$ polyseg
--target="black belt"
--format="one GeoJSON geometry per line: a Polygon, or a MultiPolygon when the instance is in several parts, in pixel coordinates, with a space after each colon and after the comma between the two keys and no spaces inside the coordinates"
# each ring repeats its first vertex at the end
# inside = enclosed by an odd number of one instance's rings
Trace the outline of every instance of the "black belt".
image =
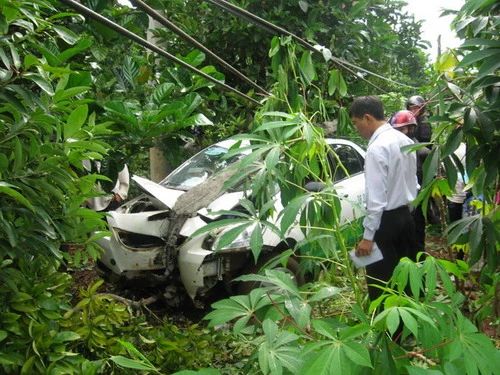
{"type": "Polygon", "coordinates": [[[408,205],[404,205],[397,208],[389,210],[384,210],[384,212],[391,213],[391,214],[394,213],[402,212],[406,211],[410,212],[410,209],[408,205]]]}

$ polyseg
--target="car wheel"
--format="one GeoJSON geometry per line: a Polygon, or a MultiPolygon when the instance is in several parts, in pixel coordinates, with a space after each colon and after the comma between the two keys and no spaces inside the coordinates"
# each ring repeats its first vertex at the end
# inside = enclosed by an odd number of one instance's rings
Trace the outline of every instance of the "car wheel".
{"type": "MultiPolygon", "coordinates": [[[[281,263],[273,267],[274,270],[280,270],[291,275],[296,285],[300,286],[304,284],[304,278],[300,271],[300,266],[297,260],[291,257],[289,257],[285,268],[281,263]]],[[[243,270],[242,275],[254,274],[258,274],[261,269],[272,259],[280,254],[276,252],[272,253],[261,257],[256,264],[252,264],[248,266],[243,270]]],[[[236,294],[247,294],[254,289],[261,287],[268,286],[264,283],[253,281],[247,282],[239,282],[236,288],[236,294]]]]}

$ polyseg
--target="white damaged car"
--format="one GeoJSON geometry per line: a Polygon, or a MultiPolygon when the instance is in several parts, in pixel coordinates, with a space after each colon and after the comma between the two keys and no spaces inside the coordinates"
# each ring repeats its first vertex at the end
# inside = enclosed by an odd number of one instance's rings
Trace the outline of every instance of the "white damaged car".
{"type": "MultiPolygon", "coordinates": [[[[192,237],[193,233],[208,223],[229,217],[216,213],[223,211],[243,209],[239,203],[245,195],[243,183],[237,187],[224,191],[221,185],[235,173],[228,167],[247,154],[248,150],[229,158],[223,158],[236,141],[227,140],[212,145],[190,158],[158,184],[136,175],[132,178],[141,188],[143,193],[110,213],[107,218],[112,236],[99,240],[104,252],[98,262],[99,269],[107,276],[112,276],[115,280],[135,285],[140,283],[153,289],[161,287],[167,302],[174,306],[179,304],[186,295],[198,306],[203,306],[204,302],[217,285],[224,285],[230,292],[244,292],[244,290],[234,290],[232,280],[242,275],[254,273],[268,260],[302,239],[304,235],[299,228],[292,229],[285,240],[272,231],[264,231],[262,253],[256,266],[249,244],[249,234],[244,232],[229,245],[215,252],[218,239],[230,228],[221,228],[192,237]]],[[[342,218],[350,221],[363,214],[364,190],[364,150],[353,142],[339,139],[325,139],[341,161],[348,174],[332,165],[332,170],[340,171],[334,176],[336,191],[342,198],[342,218]]],[[[291,258],[287,264],[288,271],[300,279],[298,264],[291,258]]],[[[332,157],[329,164],[336,163],[336,159],[332,157]]],[[[278,212],[274,217],[278,221],[278,212]]]]}

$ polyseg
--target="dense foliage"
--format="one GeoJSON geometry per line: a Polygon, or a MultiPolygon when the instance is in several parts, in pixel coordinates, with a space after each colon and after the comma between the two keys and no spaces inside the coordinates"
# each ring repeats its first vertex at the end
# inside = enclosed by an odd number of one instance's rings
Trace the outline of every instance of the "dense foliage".
{"type": "MultiPolygon", "coordinates": [[[[180,2],[167,0],[152,2],[160,9],[178,26],[254,81],[267,88],[278,86],[286,95],[291,107],[298,105],[310,113],[319,113],[313,121],[318,122],[337,120],[345,127],[348,121],[342,109],[346,104],[347,86],[351,97],[373,92],[386,93],[403,98],[415,93],[415,88],[428,84],[427,69],[425,55],[419,47],[426,46],[420,37],[420,24],[410,16],[401,12],[403,1],[385,1],[366,0],[353,2],[349,0],[335,1],[270,1],[252,0],[232,2],[267,22],[261,22],[244,14],[227,11],[223,1],[191,2],[180,2]],[[293,68],[282,70],[278,68],[287,59],[297,59],[299,63],[293,68]],[[303,80],[289,79],[300,76],[303,80]],[[287,34],[279,31],[286,28],[287,34]],[[292,40],[307,43],[292,43],[292,40]],[[271,29],[270,24],[278,26],[271,29]],[[291,48],[281,48],[287,45],[291,48]]],[[[169,50],[179,53],[193,47],[168,30],[159,29],[154,32],[163,40],[169,50]]],[[[234,105],[228,109],[232,119],[247,120],[241,124],[250,127],[253,114],[242,116],[242,108],[234,105]]],[[[255,91],[234,76],[221,69],[226,75],[227,82],[241,88],[242,92],[255,91]]],[[[217,113],[216,123],[227,124],[226,118],[217,113]]]]}
{"type": "MultiPolygon", "coordinates": [[[[351,373],[443,373],[494,374],[499,355],[491,341],[474,326],[497,312],[499,213],[493,199],[498,187],[498,63],[497,17],[499,5],[492,1],[468,1],[455,20],[455,29],[466,41],[459,50],[447,52],[437,63],[434,146],[424,194],[450,194],[454,179],[453,168],[446,168],[447,178],[432,179],[441,159],[449,166],[449,157],[462,139],[468,143],[466,168],[475,197],[483,197],[481,214],[448,228],[448,240],[469,243],[471,250],[470,264],[427,258],[420,265],[402,261],[388,292],[371,306],[365,306],[359,276],[347,265],[348,245],[338,223],[339,199],[331,189],[308,195],[298,187],[306,174],[313,173],[328,186],[328,175],[320,175],[317,162],[323,154],[322,131],[313,124],[332,118],[338,119],[340,134],[351,134],[344,103],[353,95],[372,93],[375,89],[330,58],[336,56],[380,75],[364,77],[388,93],[400,86],[379,76],[419,86],[425,83],[423,54],[418,50],[418,25],[400,13],[401,1],[245,1],[245,8],[324,49],[315,54],[289,37],[274,35],[221,11],[211,2],[158,1],[154,3],[204,43],[274,94],[258,111],[242,99],[168,61],[158,59],[119,34],[79,14],[56,0],[0,1],[0,296],[0,372],[10,374],[172,373],[187,368],[186,373],[225,374],[337,373],[339,366],[351,373]],[[254,278],[279,287],[281,294],[272,287],[218,302],[207,318],[216,330],[196,324],[178,327],[166,318],[154,321],[141,305],[100,291],[101,282],[76,290],[71,272],[99,256],[93,240],[108,233],[101,215],[82,207],[101,175],[83,173],[81,160],[121,156],[136,170],[144,170],[149,146],[167,143],[179,159],[186,140],[197,138],[194,129],[214,123],[213,130],[204,132],[209,140],[254,128],[253,139],[264,157],[259,182],[253,189],[256,207],[271,210],[269,188],[281,183],[287,205],[286,217],[293,218],[307,200],[312,214],[303,226],[313,228],[307,243],[300,244],[305,258],[322,267],[319,280],[300,290],[283,274],[270,272],[254,278]],[[484,292],[472,320],[461,313],[467,299],[451,280],[474,280],[469,270],[484,254],[485,266],[476,285],[484,292]],[[402,321],[408,347],[395,346],[385,332],[394,333],[402,321]],[[302,162],[281,164],[279,153],[289,160],[302,162]],[[413,296],[402,293],[408,283],[413,296]],[[227,335],[226,322],[235,335],[227,335]]],[[[87,6],[144,37],[148,19],[140,12],[102,0],[88,0],[87,6]]],[[[155,31],[168,48],[192,66],[201,67],[207,57],[164,31],[155,31]]],[[[213,65],[201,69],[215,78],[225,78],[213,65]]],[[[285,232],[291,220],[283,220],[280,230],[285,232]]],[[[244,88],[231,76],[229,83],[244,88]]],[[[257,219],[265,222],[265,211],[257,219]]]]}

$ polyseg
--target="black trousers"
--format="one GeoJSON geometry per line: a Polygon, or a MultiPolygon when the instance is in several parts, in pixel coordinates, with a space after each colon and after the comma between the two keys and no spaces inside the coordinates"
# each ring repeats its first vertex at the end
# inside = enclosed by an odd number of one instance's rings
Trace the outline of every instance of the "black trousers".
{"type": "Polygon", "coordinates": [[[463,203],[457,203],[449,201],[448,202],[448,208],[449,222],[452,223],[461,219],[462,219],[463,211],[463,203]]]}
{"type": "Polygon", "coordinates": [[[384,211],[382,215],[379,229],[376,231],[374,239],[383,254],[383,259],[366,267],[369,298],[373,301],[382,294],[382,290],[369,284],[384,285],[391,277],[395,268],[402,257],[407,257],[415,261],[418,250],[416,240],[414,220],[407,205],[393,210],[384,211]]]}
{"type": "Polygon", "coordinates": [[[414,210],[412,214],[415,226],[416,241],[417,247],[418,252],[425,252],[426,248],[425,247],[426,225],[426,221],[422,209],[422,205],[418,205],[414,210]]]}

